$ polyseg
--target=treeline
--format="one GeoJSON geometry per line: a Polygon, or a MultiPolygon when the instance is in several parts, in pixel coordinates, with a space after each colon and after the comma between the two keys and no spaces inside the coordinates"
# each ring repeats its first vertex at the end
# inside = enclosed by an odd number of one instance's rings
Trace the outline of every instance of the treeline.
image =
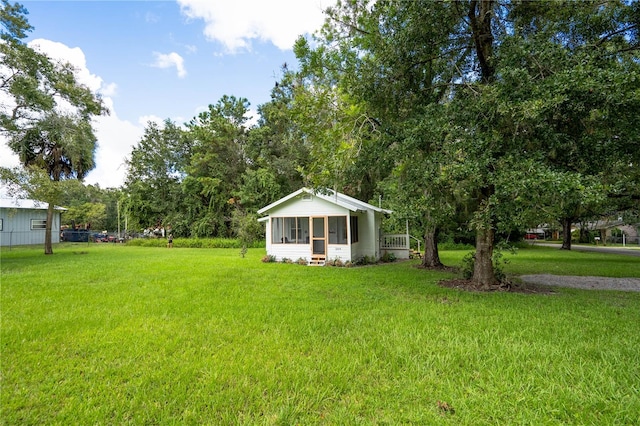
{"type": "Polygon", "coordinates": [[[619,214],[638,217],[640,162],[640,3],[623,1],[539,2],[476,0],[446,2],[423,1],[359,1],[339,2],[326,10],[327,22],[312,42],[301,37],[294,46],[300,69],[292,71],[285,68],[272,93],[272,101],[259,107],[260,119],[256,126],[246,129],[247,100],[226,96],[183,127],[167,121],[162,128],[150,123],[143,139],[131,154],[125,187],[131,215],[139,224],[166,223],[183,236],[226,236],[233,233],[234,218],[244,216],[303,185],[319,188],[328,187],[376,204],[381,198],[401,222],[408,218],[426,242],[425,266],[438,266],[437,241],[444,234],[472,232],[476,245],[472,279],[485,288],[498,282],[493,271],[494,248],[500,235],[544,223],[557,223],[564,228],[564,248],[570,249],[571,225],[577,221],[619,214]]]}
{"type": "MultiPolygon", "coordinates": [[[[621,0],[548,1],[484,0],[434,1],[357,0],[338,3],[327,9],[325,26],[311,40],[300,37],[294,49],[298,62],[296,71],[283,66],[281,77],[272,89],[272,100],[258,107],[258,124],[247,125],[248,100],[227,95],[187,123],[148,123],[144,135],[128,157],[126,182],[116,196],[117,211],[129,230],[169,226],[177,237],[226,237],[240,234],[246,241],[259,232],[254,211],[303,186],[334,189],[396,211],[388,226],[404,229],[406,219],[425,242],[424,266],[440,266],[437,243],[443,236],[474,239],[473,282],[488,289],[499,281],[494,272],[496,242],[514,232],[544,223],[563,227],[563,248],[570,249],[572,223],[610,216],[637,223],[640,195],[640,3],[621,0]]],[[[105,193],[102,203],[113,214],[113,194],[105,193]]],[[[68,175],[82,177],[87,167],[81,167],[68,175]]],[[[20,132],[19,145],[42,138],[25,138],[20,132]]],[[[55,181],[54,168],[47,175],[55,181]]]]}

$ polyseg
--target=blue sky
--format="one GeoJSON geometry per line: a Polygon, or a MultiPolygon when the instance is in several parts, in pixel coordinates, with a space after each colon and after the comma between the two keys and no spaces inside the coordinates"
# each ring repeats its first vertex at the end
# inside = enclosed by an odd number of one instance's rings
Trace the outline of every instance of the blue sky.
{"type": "MultiPolygon", "coordinates": [[[[121,186],[125,174],[124,159],[141,137],[147,120],[159,121],[169,118],[179,123],[184,123],[226,94],[247,98],[253,109],[270,99],[270,91],[280,74],[280,68],[284,62],[295,68],[296,61],[291,48],[298,35],[313,32],[321,26],[323,19],[322,9],[331,3],[327,0],[228,0],[128,1],[23,1],[29,13],[28,18],[34,29],[28,39],[29,43],[53,57],[69,61],[77,67],[79,80],[95,91],[101,93],[111,110],[111,116],[99,118],[94,125],[99,146],[96,156],[97,167],[85,179],[85,183],[98,184],[103,188],[121,186]]],[[[17,161],[10,157],[4,142],[0,154],[3,165],[12,165],[17,161]]]]}

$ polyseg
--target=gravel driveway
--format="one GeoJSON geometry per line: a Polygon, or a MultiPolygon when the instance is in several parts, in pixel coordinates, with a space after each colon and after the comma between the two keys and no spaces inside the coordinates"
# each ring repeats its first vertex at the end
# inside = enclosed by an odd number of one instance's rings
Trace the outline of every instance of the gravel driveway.
{"type": "Polygon", "coordinates": [[[523,282],[541,285],[567,287],[583,289],[600,290],[608,290],[633,291],[640,292],[640,278],[615,278],[584,276],[563,276],[547,274],[542,274],[538,275],[524,275],[520,277],[523,282]]]}

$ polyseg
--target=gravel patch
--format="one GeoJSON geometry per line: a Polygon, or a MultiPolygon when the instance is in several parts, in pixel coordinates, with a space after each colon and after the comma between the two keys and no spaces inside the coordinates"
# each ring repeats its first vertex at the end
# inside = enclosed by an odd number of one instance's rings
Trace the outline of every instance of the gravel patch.
{"type": "Polygon", "coordinates": [[[524,275],[520,277],[523,282],[541,285],[566,287],[595,290],[608,290],[631,291],[640,292],[640,278],[614,278],[586,276],[563,276],[547,274],[541,274],[539,275],[524,275]]]}

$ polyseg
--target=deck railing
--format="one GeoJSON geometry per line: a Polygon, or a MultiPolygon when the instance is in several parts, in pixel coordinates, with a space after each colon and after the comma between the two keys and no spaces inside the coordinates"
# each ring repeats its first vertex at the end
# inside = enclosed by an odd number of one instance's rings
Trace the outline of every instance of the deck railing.
{"type": "Polygon", "coordinates": [[[410,248],[409,236],[406,234],[383,234],[381,242],[381,249],[394,250],[409,250],[410,248]]]}

